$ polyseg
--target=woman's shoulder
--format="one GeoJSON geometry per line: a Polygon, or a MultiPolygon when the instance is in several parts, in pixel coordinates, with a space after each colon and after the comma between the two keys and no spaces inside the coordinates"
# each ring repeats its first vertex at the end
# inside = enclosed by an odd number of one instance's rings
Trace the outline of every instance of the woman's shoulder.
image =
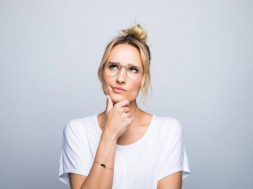
{"type": "Polygon", "coordinates": [[[160,141],[164,141],[162,143],[165,145],[169,142],[176,140],[182,136],[183,134],[182,126],[181,125],[178,118],[171,116],[156,116],[156,123],[157,125],[155,127],[157,131],[160,141]]]}
{"type": "Polygon", "coordinates": [[[65,131],[67,130],[71,130],[76,131],[76,130],[80,131],[85,129],[87,128],[91,128],[95,126],[93,125],[96,125],[95,115],[96,117],[95,113],[94,115],[89,115],[87,116],[74,118],[66,122],[64,129],[65,131]]]}
{"type": "Polygon", "coordinates": [[[181,124],[178,118],[177,118],[173,116],[163,116],[155,115],[156,120],[156,124],[159,129],[166,130],[176,130],[180,129],[180,130],[182,129],[181,124]]]}

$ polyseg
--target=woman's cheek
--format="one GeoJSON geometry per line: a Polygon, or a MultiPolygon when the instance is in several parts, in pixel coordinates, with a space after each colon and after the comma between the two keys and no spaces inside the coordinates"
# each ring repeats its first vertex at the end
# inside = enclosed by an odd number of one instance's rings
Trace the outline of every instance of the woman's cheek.
{"type": "Polygon", "coordinates": [[[105,95],[109,95],[110,93],[109,94],[108,83],[111,81],[108,81],[106,76],[104,74],[103,77],[103,85],[102,83],[103,87],[103,90],[105,94],[105,95]]]}
{"type": "Polygon", "coordinates": [[[134,87],[130,90],[133,92],[135,93],[131,93],[135,96],[137,96],[139,92],[141,84],[141,82],[137,82],[132,85],[134,87]]]}
{"type": "Polygon", "coordinates": [[[105,80],[102,85],[103,91],[105,95],[109,95],[109,90],[107,86],[105,80]]]}

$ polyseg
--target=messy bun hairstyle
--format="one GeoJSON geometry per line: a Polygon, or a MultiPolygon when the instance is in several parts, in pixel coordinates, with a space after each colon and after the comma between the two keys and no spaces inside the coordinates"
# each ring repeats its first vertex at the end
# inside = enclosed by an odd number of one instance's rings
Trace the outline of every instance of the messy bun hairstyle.
{"type": "Polygon", "coordinates": [[[115,38],[106,46],[100,65],[98,69],[98,77],[103,87],[104,82],[103,77],[103,72],[104,66],[107,61],[108,58],[111,51],[116,45],[123,44],[128,44],[138,49],[139,52],[141,57],[143,68],[143,73],[141,87],[141,92],[145,100],[148,94],[149,87],[151,88],[150,67],[151,54],[150,53],[149,47],[146,42],[147,40],[147,34],[143,28],[138,24],[129,28],[121,30],[121,34],[115,38]]]}
{"type": "Polygon", "coordinates": [[[122,29],[121,31],[123,36],[127,37],[131,37],[137,40],[138,40],[143,43],[146,44],[147,34],[139,24],[137,25],[136,25],[130,28],[126,29],[122,29]]]}

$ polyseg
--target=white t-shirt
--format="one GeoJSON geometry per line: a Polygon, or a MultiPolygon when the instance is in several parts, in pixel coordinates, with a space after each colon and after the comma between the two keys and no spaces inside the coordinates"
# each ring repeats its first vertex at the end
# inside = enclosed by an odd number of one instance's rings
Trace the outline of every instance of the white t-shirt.
{"type": "MultiPolygon", "coordinates": [[[[144,136],[134,143],[127,145],[116,145],[115,162],[114,166],[113,189],[157,189],[157,185],[159,180],[171,174],[179,171],[183,171],[183,179],[190,173],[187,156],[184,149],[183,140],[183,133],[182,128],[178,120],[172,117],[159,117],[153,114],[151,122],[144,136]]],[[[88,175],[93,163],[96,153],[102,131],[98,123],[97,114],[94,115],[76,119],[69,121],[65,127],[63,133],[63,142],[59,165],[59,179],[64,183],[69,185],[68,173],[74,173],[86,176],[88,175]]]]}

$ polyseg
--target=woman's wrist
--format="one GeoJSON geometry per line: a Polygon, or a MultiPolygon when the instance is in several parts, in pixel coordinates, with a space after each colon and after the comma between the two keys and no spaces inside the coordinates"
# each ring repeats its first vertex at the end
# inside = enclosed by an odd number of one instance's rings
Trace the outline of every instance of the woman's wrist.
{"type": "Polygon", "coordinates": [[[104,129],[102,133],[102,137],[101,135],[102,140],[108,142],[112,143],[116,145],[118,137],[106,129],[104,129]]]}

